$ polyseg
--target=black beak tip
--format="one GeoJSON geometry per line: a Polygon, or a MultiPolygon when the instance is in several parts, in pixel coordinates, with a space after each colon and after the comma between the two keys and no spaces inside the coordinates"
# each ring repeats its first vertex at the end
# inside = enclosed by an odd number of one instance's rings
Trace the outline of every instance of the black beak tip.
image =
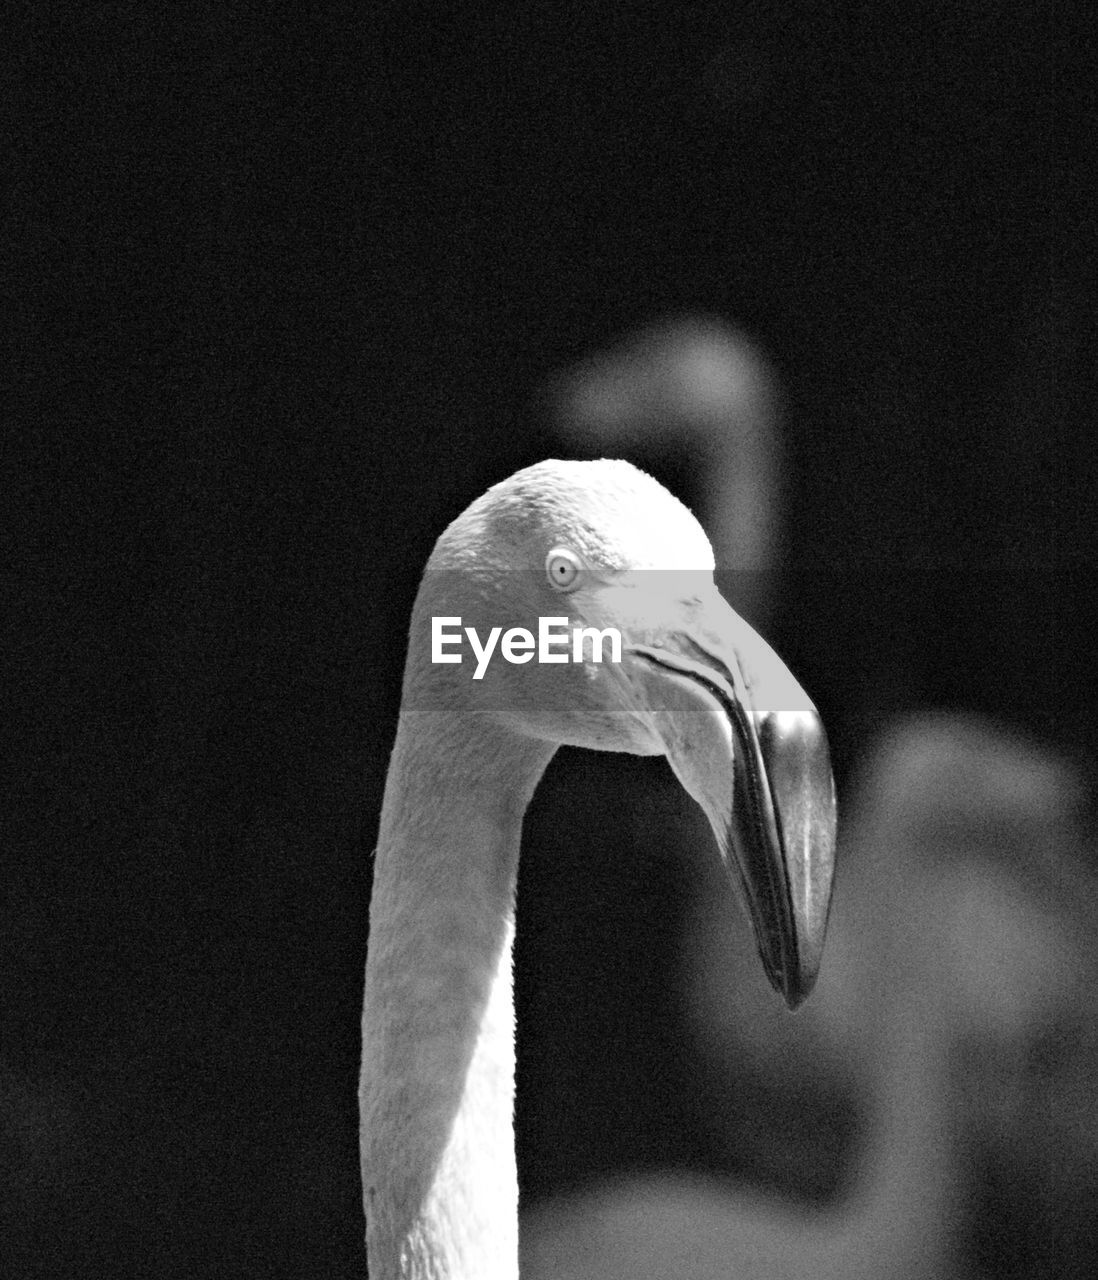
{"type": "Polygon", "coordinates": [[[783,985],[781,992],[787,1006],[791,1011],[795,1011],[801,1006],[811,993],[815,985],[816,975],[814,971],[810,974],[797,974],[783,985]]]}
{"type": "Polygon", "coordinates": [[[779,900],[775,971],[771,979],[791,1010],[798,1008],[813,991],[821,963],[831,896],[836,836],[835,794],[826,736],[816,711],[803,711],[769,713],[760,724],[760,743],[776,817],[778,858],[782,868],[776,893],[779,900]]]}
{"type": "Polygon", "coordinates": [[[800,1007],[813,991],[818,973],[818,965],[807,967],[798,963],[772,959],[760,950],[760,955],[768,978],[772,987],[783,999],[790,1010],[794,1011],[800,1007]]]}

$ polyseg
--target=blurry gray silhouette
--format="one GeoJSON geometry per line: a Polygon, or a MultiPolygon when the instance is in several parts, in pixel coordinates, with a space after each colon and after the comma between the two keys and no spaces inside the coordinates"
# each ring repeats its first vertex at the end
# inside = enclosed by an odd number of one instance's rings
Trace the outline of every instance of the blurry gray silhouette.
{"type": "Polygon", "coordinates": [[[760,348],[742,332],[706,315],[684,315],[657,321],[555,379],[547,391],[556,429],[565,445],[588,456],[623,456],[643,466],[669,462],[671,471],[684,473],[693,492],[677,494],[700,516],[713,545],[719,574],[733,604],[757,626],[766,607],[766,575],[773,563],[782,507],[783,444],[780,431],[781,399],[777,380],[760,348]]]}
{"type": "MultiPolygon", "coordinates": [[[[1077,1097],[1079,1061],[1097,969],[1094,884],[1077,859],[1078,835],[1072,820],[1079,787],[1061,764],[985,726],[945,717],[928,717],[890,731],[863,771],[845,822],[842,889],[835,894],[828,953],[815,996],[801,1015],[780,1017],[751,978],[748,931],[729,935],[727,889],[720,876],[698,887],[699,930],[689,946],[697,1040],[708,1056],[723,1061],[730,1093],[745,1058],[763,1067],[777,1084],[810,1096],[812,1082],[829,1073],[847,1074],[869,1102],[846,1190],[833,1204],[814,1207],[717,1179],[676,1175],[624,1181],[534,1209],[524,1221],[524,1275],[557,1277],[937,1277],[966,1274],[963,1212],[971,1167],[970,1142],[992,1113],[1034,1105],[1055,1110],[1057,1097],[1077,1097]],[[1034,1078],[1033,1054],[1045,1055],[1046,1069],[1034,1078]]],[[[1083,1176],[1094,1149],[1094,1100],[1076,1119],[1086,1126],[1068,1158],[1083,1176]]]]}

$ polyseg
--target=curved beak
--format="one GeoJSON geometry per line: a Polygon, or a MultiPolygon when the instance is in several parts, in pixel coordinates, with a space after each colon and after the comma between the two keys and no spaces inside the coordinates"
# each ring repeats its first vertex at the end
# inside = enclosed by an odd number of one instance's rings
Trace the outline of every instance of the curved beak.
{"type": "Polygon", "coordinates": [[[661,633],[658,644],[626,644],[625,649],[636,658],[635,673],[647,711],[678,779],[708,815],[726,866],[740,885],[754,929],[759,953],[770,982],[795,1009],[811,991],[819,969],[830,901],[836,833],[835,797],[825,730],[816,709],[774,650],[718,596],[685,629],[661,633]]]}

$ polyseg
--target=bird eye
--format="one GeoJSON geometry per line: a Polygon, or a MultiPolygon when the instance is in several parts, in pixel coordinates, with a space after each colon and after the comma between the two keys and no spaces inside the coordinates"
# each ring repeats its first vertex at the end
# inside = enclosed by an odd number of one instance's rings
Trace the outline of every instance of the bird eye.
{"type": "Polygon", "coordinates": [[[569,549],[555,548],[548,553],[546,560],[546,572],[550,583],[556,590],[565,591],[571,589],[577,581],[581,567],[577,557],[569,549]]]}

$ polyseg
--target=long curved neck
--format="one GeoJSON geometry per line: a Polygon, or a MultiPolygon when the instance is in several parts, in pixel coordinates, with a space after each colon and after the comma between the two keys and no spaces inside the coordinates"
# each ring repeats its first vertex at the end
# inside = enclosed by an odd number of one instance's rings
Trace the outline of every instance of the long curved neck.
{"type": "Polygon", "coordinates": [[[402,714],[387,780],[376,856],[362,1025],[361,1150],[370,1280],[513,1280],[517,1275],[517,1181],[513,1139],[514,1023],[511,973],[515,893],[522,815],[553,750],[548,745],[517,738],[477,718],[414,710],[402,714]]]}
{"type": "MultiPolygon", "coordinates": [[[[856,1183],[843,1212],[850,1233],[849,1254],[871,1263],[866,1274],[931,1278],[949,1274],[956,1251],[958,1226],[957,1185],[960,1154],[955,1111],[956,1031],[949,1008],[948,946],[932,932],[928,938],[911,938],[906,944],[909,958],[884,969],[892,978],[883,992],[886,1005],[879,1014],[880,1033],[874,1054],[871,1110],[856,1183]]],[[[906,945],[893,940],[894,954],[906,945]]]]}
{"type": "Polygon", "coordinates": [[[937,1014],[922,1004],[904,1009],[904,1018],[890,1020],[891,1042],[880,1063],[868,1138],[857,1185],[846,1208],[847,1222],[858,1243],[851,1253],[880,1265],[872,1274],[911,1278],[916,1276],[937,1277],[948,1273],[956,1242],[957,1139],[951,1130],[956,1119],[952,1112],[951,1041],[937,1024],[937,1014]]]}

